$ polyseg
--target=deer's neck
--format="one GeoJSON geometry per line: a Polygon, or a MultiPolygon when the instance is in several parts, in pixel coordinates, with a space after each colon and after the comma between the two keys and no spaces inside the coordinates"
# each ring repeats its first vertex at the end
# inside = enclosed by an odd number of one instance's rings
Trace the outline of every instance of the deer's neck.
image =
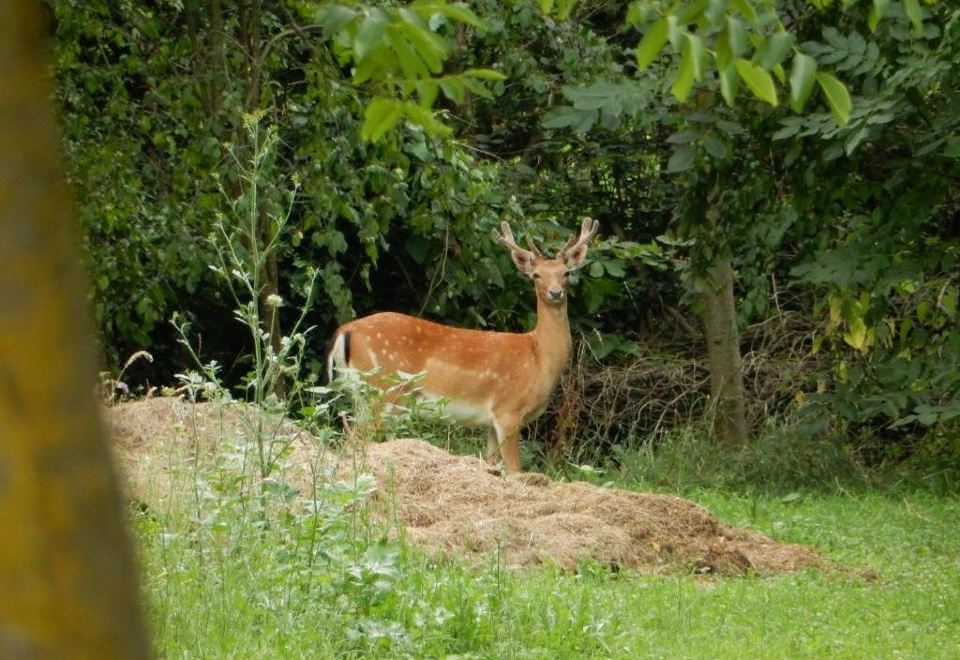
{"type": "Polygon", "coordinates": [[[572,343],[568,318],[566,301],[560,304],[549,304],[537,298],[537,324],[532,333],[539,350],[544,369],[555,379],[559,377],[560,373],[566,365],[570,355],[572,343]]]}

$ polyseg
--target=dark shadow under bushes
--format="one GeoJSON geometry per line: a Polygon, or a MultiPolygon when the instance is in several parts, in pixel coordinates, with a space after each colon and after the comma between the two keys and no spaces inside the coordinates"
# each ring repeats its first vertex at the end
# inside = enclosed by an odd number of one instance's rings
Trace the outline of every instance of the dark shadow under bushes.
{"type": "MultiPolygon", "coordinates": [[[[548,462],[555,466],[569,463],[610,464],[622,451],[658,445],[677,430],[700,424],[698,435],[709,441],[709,425],[703,424],[711,415],[709,395],[709,372],[702,340],[677,335],[668,331],[646,336],[637,342],[639,354],[627,362],[609,365],[596,365],[582,341],[573,364],[563,377],[547,414],[529,428],[528,438],[540,444],[548,462]]],[[[750,327],[744,332],[742,344],[744,378],[748,401],[748,418],[752,428],[758,428],[766,419],[782,417],[791,410],[799,393],[813,391],[823,367],[811,350],[812,326],[798,314],[784,313],[750,327]]]]}
{"type": "Polygon", "coordinates": [[[943,426],[891,441],[882,437],[884,429],[852,424],[822,408],[816,418],[798,413],[798,402],[832,382],[830,361],[812,352],[813,325],[797,313],[783,313],[748,328],[742,335],[742,358],[749,419],[755,435],[746,447],[732,448],[714,440],[710,430],[709,374],[702,340],[665,332],[649,335],[637,342],[640,354],[621,364],[596,364],[582,341],[572,366],[565,374],[546,414],[527,429],[525,446],[548,471],[559,472],[571,478],[583,478],[582,464],[602,469],[600,478],[615,472],[625,482],[683,492],[693,488],[716,487],[739,490],[761,489],[782,494],[803,490],[922,489],[944,494],[960,491],[960,428],[943,426]]]}
{"type": "Polygon", "coordinates": [[[742,341],[744,378],[748,401],[748,417],[755,435],[746,447],[732,448],[713,440],[710,428],[709,372],[702,340],[665,332],[649,335],[637,342],[640,354],[621,364],[596,364],[582,341],[573,364],[564,376],[547,413],[528,428],[526,445],[546,469],[581,479],[581,464],[619,473],[624,481],[680,491],[701,487],[720,487],[739,490],[761,489],[781,493],[804,490],[918,487],[939,492],[956,492],[960,485],[960,462],[956,429],[928,430],[924,435],[878,448],[874,431],[823,413],[814,421],[799,416],[797,403],[831,382],[830,362],[812,351],[813,325],[797,313],[783,313],[746,329],[742,341]]]}

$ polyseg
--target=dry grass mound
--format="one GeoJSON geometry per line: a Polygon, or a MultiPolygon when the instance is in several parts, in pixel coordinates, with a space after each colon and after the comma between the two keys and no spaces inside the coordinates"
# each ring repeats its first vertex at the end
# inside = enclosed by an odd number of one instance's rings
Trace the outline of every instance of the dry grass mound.
{"type": "MultiPolygon", "coordinates": [[[[692,572],[737,575],[752,573],[769,575],[819,564],[817,553],[806,547],[778,543],[761,534],[724,525],[704,507],[678,497],[638,493],[577,482],[555,482],[537,473],[507,477],[492,475],[487,464],[475,457],[454,456],[426,442],[409,438],[364,446],[357,457],[341,461],[337,478],[348,478],[355,468],[374,475],[379,489],[373,503],[377,514],[402,524],[406,540],[432,555],[481,563],[498,553],[508,566],[519,567],[547,564],[573,570],[579,562],[596,562],[607,566],[647,572],[692,572]]],[[[132,494],[139,497],[146,490],[145,475],[173,471],[215,449],[224,438],[250,432],[243,407],[188,404],[174,399],[155,399],[119,405],[107,411],[132,494]]],[[[287,422],[273,419],[280,436],[289,440],[291,451],[286,458],[284,479],[305,489],[317,471],[317,440],[287,422]]]]}

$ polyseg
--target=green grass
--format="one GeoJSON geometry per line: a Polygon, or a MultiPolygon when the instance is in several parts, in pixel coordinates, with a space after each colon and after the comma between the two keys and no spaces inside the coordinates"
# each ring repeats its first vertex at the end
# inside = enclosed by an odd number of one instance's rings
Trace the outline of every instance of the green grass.
{"type": "Polygon", "coordinates": [[[466,569],[455,564],[431,562],[412,549],[379,543],[342,493],[319,507],[316,515],[301,517],[280,513],[264,523],[239,501],[214,497],[191,518],[175,515],[139,517],[138,531],[157,650],[164,657],[437,657],[516,658],[607,657],[721,658],[726,657],[952,658],[960,656],[960,502],[917,492],[890,497],[878,493],[792,496],[788,498],[697,490],[686,495],[713,510],[726,523],[753,527],[783,541],[806,543],[819,548],[838,568],[832,571],[809,571],[767,579],[640,576],[586,566],[576,575],[549,570],[508,573],[493,555],[486,569],[466,569]]]}

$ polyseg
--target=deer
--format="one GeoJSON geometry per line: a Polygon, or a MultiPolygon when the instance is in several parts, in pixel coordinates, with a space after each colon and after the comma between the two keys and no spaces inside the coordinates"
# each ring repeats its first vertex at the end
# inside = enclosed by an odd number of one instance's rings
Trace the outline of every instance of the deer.
{"type": "Polygon", "coordinates": [[[598,233],[599,222],[585,217],[578,235],[572,236],[553,258],[546,258],[528,237],[529,251],[517,245],[508,223],[501,222],[501,231],[491,230],[493,240],[508,249],[515,267],[533,281],[536,294],[536,326],[525,334],[456,328],[395,312],[380,312],[348,322],[335,331],[327,362],[328,379],[333,380],[338,369],[348,367],[367,374],[372,385],[385,390],[388,377],[396,373],[423,374],[417,385],[424,396],[445,401],[444,413],[461,425],[487,427],[487,461],[493,465],[503,464],[509,474],[522,472],[518,433],[524,425],[542,415],[569,359],[572,345],[567,309],[568,276],[585,264],[589,241],[598,233]]]}

